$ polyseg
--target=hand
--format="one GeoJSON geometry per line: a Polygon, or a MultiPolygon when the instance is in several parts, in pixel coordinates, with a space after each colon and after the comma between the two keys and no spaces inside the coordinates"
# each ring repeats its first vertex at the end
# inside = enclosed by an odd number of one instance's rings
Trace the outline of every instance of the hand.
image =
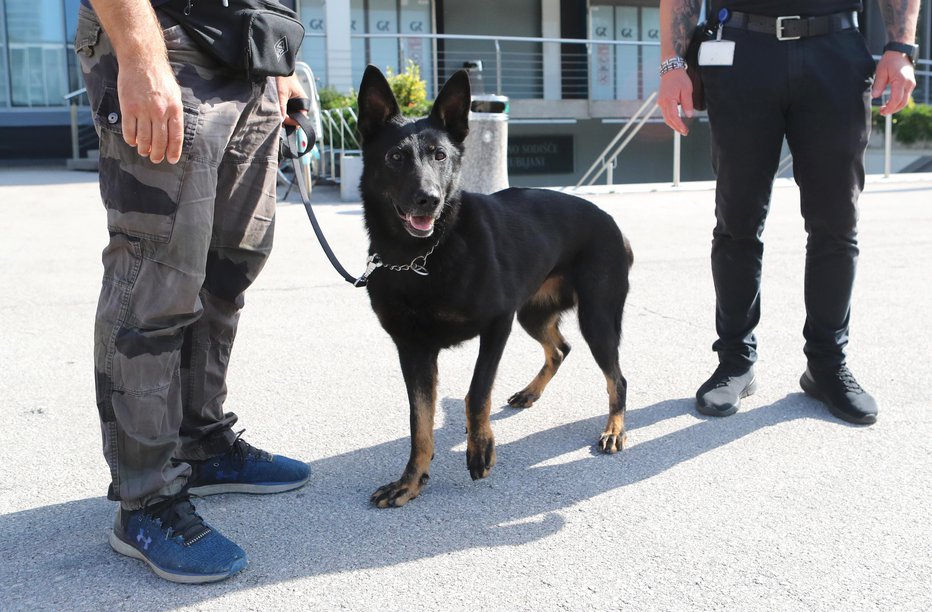
{"type": "Polygon", "coordinates": [[[692,118],[694,114],[692,98],[692,83],[685,69],[674,69],[661,76],[658,97],[658,103],[667,125],[684,136],[688,134],[688,129],[679,114],[677,106],[681,106],[686,117],[692,118]]]}
{"type": "MultiPolygon", "coordinates": [[[[295,98],[308,98],[296,74],[288,77],[276,77],[276,83],[281,114],[286,125],[298,125],[292,119],[288,118],[286,108],[288,100],[295,98]]],[[[307,111],[300,111],[304,114],[307,115],[307,111]]]]}
{"type": "Polygon", "coordinates": [[[137,61],[121,61],[117,86],[121,109],[124,139],[127,144],[137,148],[137,152],[157,164],[166,159],[171,165],[177,163],[181,156],[184,131],[184,116],[180,88],[167,59],[154,61],[150,58],[144,58],[137,61]]]}
{"type": "Polygon", "coordinates": [[[915,73],[914,67],[905,54],[894,51],[887,51],[882,56],[877,65],[875,78],[871,93],[872,98],[879,98],[889,83],[890,89],[890,97],[886,104],[882,105],[879,113],[884,116],[891,115],[904,108],[909,101],[910,95],[916,86],[915,73]]]}

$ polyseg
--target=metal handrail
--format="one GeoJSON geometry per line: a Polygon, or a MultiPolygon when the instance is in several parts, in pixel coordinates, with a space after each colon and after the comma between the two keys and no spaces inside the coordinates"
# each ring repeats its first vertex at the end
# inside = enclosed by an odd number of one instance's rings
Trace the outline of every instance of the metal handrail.
{"type": "Polygon", "coordinates": [[[71,101],[70,100],[86,93],[86,88],[82,88],[71,92],[63,96],[63,99],[67,101],[71,101]]]}
{"type": "Polygon", "coordinates": [[[613,179],[611,169],[615,163],[618,156],[626,147],[658,107],[654,101],[658,95],[656,91],[651,94],[637,110],[628,122],[623,126],[619,132],[605,148],[578,182],[576,188],[585,184],[591,186],[602,173],[606,171],[608,184],[612,184],[613,179]],[[609,153],[625,134],[629,134],[622,144],[613,153],[609,153]],[[651,109],[641,116],[648,107],[651,109]]]}
{"type": "Polygon", "coordinates": [[[347,113],[358,125],[358,118],[354,110],[350,107],[321,110],[321,116],[327,136],[325,145],[326,149],[322,149],[322,160],[325,160],[329,152],[329,163],[325,163],[326,169],[321,169],[321,174],[333,180],[338,180],[342,172],[342,162],[339,173],[337,172],[336,159],[338,148],[341,161],[344,154],[348,151],[354,151],[360,149],[360,143],[355,130],[347,120],[347,113]],[[334,140],[334,129],[339,129],[339,140],[334,140]],[[355,145],[355,149],[350,149],[346,145],[349,141],[355,145]],[[335,146],[338,141],[340,147],[335,146]]]}

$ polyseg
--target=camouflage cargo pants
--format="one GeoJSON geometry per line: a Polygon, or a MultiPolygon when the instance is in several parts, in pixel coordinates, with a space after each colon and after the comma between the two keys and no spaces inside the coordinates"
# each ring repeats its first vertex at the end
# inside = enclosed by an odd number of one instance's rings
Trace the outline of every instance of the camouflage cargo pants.
{"type": "Polygon", "coordinates": [[[256,83],[231,78],[211,58],[200,51],[176,23],[160,14],[170,61],[182,90],[185,126],[182,158],[176,165],[151,163],[123,141],[117,86],[118,65],[110,42],[93,12],[81,6],[75,43],[100,139],[100,190],[107,213],[110,241],[103,253],[104,274],[95,327],[95,359],[97,403],[102,427],[104,453],[111,472],[110,497],[133,509],[155,496],[175,494],[183,487],[191,467],[182,460],[202,459],[224,452],[235,438],[230,429],[237,417],[224,411],[225,378],[244,293],[262,269],[272,246],[280,116],[274,79],[256,83]]]}

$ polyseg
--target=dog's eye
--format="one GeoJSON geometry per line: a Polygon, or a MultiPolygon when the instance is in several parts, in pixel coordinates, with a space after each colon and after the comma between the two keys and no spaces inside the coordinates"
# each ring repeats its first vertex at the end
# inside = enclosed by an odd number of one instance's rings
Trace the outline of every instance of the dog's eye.
{"type": "Polygon", "coordinates": [[[389,156],[388,156],[391,161],[398,162],[402,161],[403,157],[401,153],[397,151],[389,152],[389,156]]]}
{"type": "Polygon", "coordinates": [[[441,150],[436,150],[434,153],[434,159],[438,161],[442,161],[442,160],[446,159],[447,156],[445,152],[441,150]]]}

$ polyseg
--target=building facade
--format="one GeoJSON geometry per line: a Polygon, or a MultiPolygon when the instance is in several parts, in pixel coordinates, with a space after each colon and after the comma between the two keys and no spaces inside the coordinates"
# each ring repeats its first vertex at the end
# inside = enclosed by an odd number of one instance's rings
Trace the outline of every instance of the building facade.
{"type": "MultiPolygon", "coordinates": [[[[290,0],[308,31],[300,54],[314,72],[320,86],[346,93],[356,87],[368,63],[398,72],[416,63],[431,95],[454,70],[468,68],[475,92],[502,94],[510,98],[511,175],[515,184],[571,183],[590,165],[602,149],[659,85],[659,0],[290,0]]],[[[71,154],[70,111],[65,95],[83,87],[72,47],[80,0],[0,0],[0,159],[66,158],[71,154]]],[[[633,144],[637,151],[622,163],[615,180],[630,176],[644,181],[669,179],[672,133],[655,120],[644,127],[633,144]]],[[[707,133],[700,123],[684,144],[683,179],[708,178],[707,133]]],[[[860,24],[876,54],[886,39],[876,0],[866,0],[860,24]]],[[[930,58],[930,0],[924,0],[919,31],[922,58],[930,58]]],[[[929,77],[920,78],[918,96],[929,96],[929,77]]],[[[88,121],[87,108],[81,108],[81,121],[88,121]]]]}

